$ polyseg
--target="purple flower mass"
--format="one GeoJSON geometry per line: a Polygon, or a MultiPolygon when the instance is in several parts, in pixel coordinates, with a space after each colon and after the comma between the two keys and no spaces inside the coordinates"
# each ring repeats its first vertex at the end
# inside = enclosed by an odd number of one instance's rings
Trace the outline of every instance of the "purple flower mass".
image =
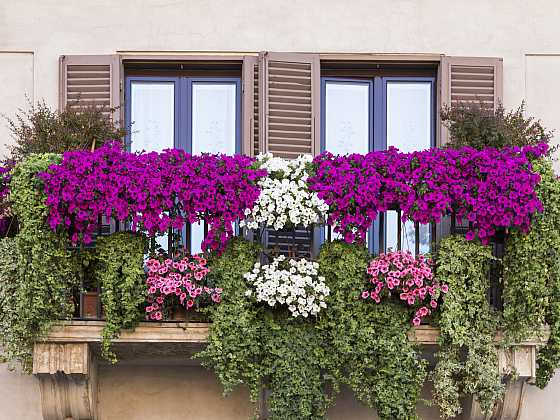
{"type": "MultiPolygon", "coordinates": [[[[413,153],[401,153],[393,147],[386,151],[336,156],[326,152],[313,159],[314,175],[308,179],[309,188],[329,205],[328,223],[350,243],[364,240],[368,229],[379,213],[394,208],[401,209],[403,220],[409,219],[422,223],[437,222],[454,211],[459,219],[467,219],[473,226],[466,236],[470,241],[477,235],[485,244],[498,229],[514,227],[527,232],[534,212],[543,210],[535,192],[540,176],[532,170],[530,160],[545,155],[547,144],[536,146],[477,150],[466,147],[458,150],[437,148],[413,153]]],[[[253,158],[240,155],[231,156],[206,154],[193,156],[176,149],[138,154],[123,151],[119,142],[112,142],[94,151],[66,151],[62,162],[38,175],[44,182],[49,210],[48,222],[52,230],[62,226],[70,230],[72,242],[90,242],[101,216],[114,217],[120,221],[130,220],[132,227],[146,230],[150,235],[167,232],[168,228],[181,228],[183,224],[206,220],[209,226],[209,234],[203,244],[203,249],[221,249],[233,232],[232,223],[245,218],[244,210],[253,207],[260,193],[257,181],[268,174],[265,170],[255,169],[253,158]]]]}
{"type": "Polygon", "coordinates": [[[230,156],[205,154],[198,156],[192,156],[181,150],[173,149],[157,152],[138,154],[123,151],[120,142],[112,142],[94,151],[76,151],[66,152],[61,163],[50,167],[48,171],[38,175],[44,182],[47,199],[46,203],[49,208],[48,223],[53,230],[62,225],[72,232],[71,238],[73,242],[90,242],[100,216],[112,216],[120,221],[131,220],[133,229],[145,229],[150,235],[167,232],[169,228],[181,228],[183,224],[206,220],[210,231],[203,244],[204,249],[218,249],[233,232],[232,224],[235,220],[244,218],[244,210],[253,206],[260,193],[257,180],[266,175],[266,171],[252,168],[255,159],[240,155],[230,156]]]}
{"type": "Polygon", "coordinates": [[[337,157],[327,152],[314,158],[315,176],[308,178],[309,189],[316,192],[329,206],[329,224],[333,225],[335,232],[342,234],[346,242],[364,241],[368,229],[379,213],[394,208],[401,209],[403,221],[409,219],[420,223],[439,222],[443,216],[454,212],[460,220],[465,218],[472,223],[472,229],[466,236],[470,241],[477,235],[484,244],[494,235],[497,229],[515,227],[525,232],[530,228],[531,216],[537,211],[544,210],[534,190],[541,177],[532,171],[530,159],[543,156],[549,147],[545,144],[534,146],[505,148],[500,150],[489,148],[480,151],[467,147],[458,150],[437,148],[411,153],[400,153],[396,148],[364,155],[354,154],[337,157]]]}

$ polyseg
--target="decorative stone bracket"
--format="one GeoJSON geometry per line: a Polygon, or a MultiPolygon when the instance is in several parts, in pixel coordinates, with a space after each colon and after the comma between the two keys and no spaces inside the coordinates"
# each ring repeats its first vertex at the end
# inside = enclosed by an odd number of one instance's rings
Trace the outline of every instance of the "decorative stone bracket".
{"type": "MultiPolygon", "coordinates": [[[[96,355],[104,322],[100,321],[70,321],[55,327],[44,341],[34,344],[33,372],[39,379],[44,420],[97,420],[97,359],[96,355]]],[[[187,349],[202,346],[206,343],[208,335],[208,324],[200,323],[142,323],[133,331],[123,331],[118,339],[114,341],[115,345],[136,358],[146,355],[153,357],[168,358],[174,355],[179,355],[187,349]]],[[[490,415],[484,415],[475,399],[466,402],[464,419],[477,420],[518,420],[521,411],[526,383],[535,377],[536,365],[536,348],[542,344],[542,339],[520,343],[508,350],[498,349],[500,373],[509,374],[514,370],[517,374],[516,379],[508,382],[503,400],[490,415]]],[[[427,326],[419,326],[411,332],[410,339],[426,346],[436,346],[439,333],[438,329],[427,326]]]]}
{"type": "Polygon", "coordinates": [[[34,349],[33,372],[39,379],[42,404],[43,420],[52,420],[71,419],[75,420],[88,419],[96,419],[97,393],[97,364],[92,354],[88,343],[36,343],[34,349]]]}

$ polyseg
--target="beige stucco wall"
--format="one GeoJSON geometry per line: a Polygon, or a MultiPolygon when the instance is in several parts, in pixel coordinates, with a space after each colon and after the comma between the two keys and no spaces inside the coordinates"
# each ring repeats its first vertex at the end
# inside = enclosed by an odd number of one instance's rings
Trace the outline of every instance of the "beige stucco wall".
{"type": "MultiPolygon", "coordinates": [[[[507,107],[515,106],[526,98],[528,111],[542,118],[547,126],[560,131],[560,4],[557,0],[528,1],[524,0],[393,0],[389,1],[355,0],[350,1],[328,0],[133,0],[1,0],[0,5],[0,112],[12,116],[17,108],[25,105],[27,96],[32,100],[44,99],[55,107],[57,103],[58,81],[58,57],[63,54],[105,54],[128,51],[308,51],[331,52],[421,53],[476,56],[498,56],[504,58],[504,102],[507,107]]],[[[207,410],[203,416],[182,418],[245,418],[248,408],[241,393],[226,401],[219,400],[216,379],[197,368],[165,369],[115,367],[102,370],[100,404],[105,419],[126,418],[149,418],[135,403],[144,400],[144,407],[184,407],[197,404],[198,397],[209,403],[198,410],[207,410]]],[[[39,419],[39,394],[35,379],[8,372],[0,365],[0,419],[39,419]]],[[[558,419],[556,397],[560,390],[560,380],[557,376],[544,392],[532,387],[528,392],[522,420],[558,419]]],[[[371,418],[345,394],[334,409],[331,417],[349,419],[371,418]]],[[[4,122],[0,122],[0,155],[10,141],[4,122]]],[[[436,418],[422,410],[422,418],[436,418]]],[[[173,413],[166,418],[179,418],[173,413]]]]}

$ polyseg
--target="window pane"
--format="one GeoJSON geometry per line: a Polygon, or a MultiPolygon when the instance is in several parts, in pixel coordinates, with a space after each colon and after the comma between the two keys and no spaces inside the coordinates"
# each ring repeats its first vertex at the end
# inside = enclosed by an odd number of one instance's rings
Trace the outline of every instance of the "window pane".
{"type": "MultiPolygon", "coordinates": [[[[327,81],[325,85],[325,150],[329,151],[334,154],[368,153],[369,149],[370,117],[370,83],[327,81]]],[[[332,240],[341,239],[343,236],[332,231],[331,236],[332,240]]],[[[325,229],[325,237],[328,237],[328,233],[325,229]]]]}
{"type": "Polygon", "coordinates": [[[236,154],[236,94],[237,85],[232,83],[194,82],[192,86],[192,154],[213,153],[236,154]]]}
{"type": "MultiPolygon", "coordinates": [[[[397,240],[398,234],[398,224],[399,220],[397,211],[388,211],[386,214],[386,251],[390,250],[394,251],[398,250],[398,244],[397,240]]],[[[401,235],[401,249],[410,251],[413,255],[415,252],[415,232],[414,223],[408,219],[405,223],[401,221],[402,226],[401,235]]],[[[430,227],[427,223],[419,225],[420,253],[428,253],[430,250],[430,227]]]]}
{"type": "Polygon", "coordinates": [[[431,147],[431,142],[432,102],[431,83],[427,82],[387,82],[387,147],[393,146],[404,152],[408,152],[427,149],[431,147]]]}
{"type": "MultiPolygon", "coordinates": [[[[192,154],[209,153],[222,153],[232,155],[237,152],[236,147],[237,89],[237,85],[233,83],[207,82],[192,82],[192,154]]],[[[204,237],[204,228],[203,223],[196,223],[191,225],[191,250],[193,254],[201,252],[201,243],[204,237]]]]}
{"type": "Polygon", "coordinates": [[[369,153],[370,107],[370,83],[336,82],[328,81],[325,87],[325,149],[335,154],[364,153],[369,153]]]}
{"type": "MultiPolygon", "coordinates": [[[[433,117],[432,94],[432,84],[428,82],[411,82],[387,81],[387,147],[393,146],[404,152],[409,152],[427,149],[432,146],[432,121],[433,117]]],[[[397,212],[387,212],[386,223],[386,248],[397,249],[397,212]]],[[[401,243],[403,249],[414,253],[415,247],[414,223],[410,221],[403,222],[401,243]]],[[[431,239],[429,225],[420,225],[420,253],[429,252],[431,239]]]]}
{"type": "Polygon", "coordinates": [[[173,82],[132,82],[131,83],[131,151],[161,151],[165,149],[174,147],[175,101],[175,87],[173,82]]]}

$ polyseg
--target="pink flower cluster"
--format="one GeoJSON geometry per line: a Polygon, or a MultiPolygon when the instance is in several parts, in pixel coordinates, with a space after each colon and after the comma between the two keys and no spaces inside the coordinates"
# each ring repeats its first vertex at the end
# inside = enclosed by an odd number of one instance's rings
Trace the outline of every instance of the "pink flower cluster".
{"type": "Polygon", "coordinates": [[[363,300],[371,299],[377,303],[381,302],[382,298],[398,295],[400,300],[405,302],[408,306],[416,308],[412,322],[415,326],[420,325],[422,319],[432,313],[438,306],[438,298],[449,291],[446,284],[440,285],[435,279],[431,268],[432,262],[421,255],[415,258],[409,251],[398,251],[381,254],[371,262],[367,269],[367,273],[370,277],[370,286],[360,294],[363,300]]]}
{"type": "Polygon", "coordinates": [[[531,159],[544,155],[549,147],[545,144],[521,148],[515,147],[498,150],[493,148],[478,150],[467,147],[458,150],[437,148],[411,153],[402,153],[394,148],[384,151],[372,152],[364,155],[356,154],[336,156],[326,152],[314,158],[315,175],[308,179],[309,188],[329,205],[328,223],[334,226],[335,232],[342,234],[346,242],[364,241],[367,231],[379,213],[391,209],[401,209],[403,221],[409,219],[423,224],[440,221],[442,217],[455,212],[459,220],[466,218],[473,225],[468,237],[471,241],[476,235],[485,243],[495,234],[496,230],[511,227],[526,231],[530,228],[532,216],[536,211],[542,211],[542,206],[534,190],[541,177],[532,170],[531,159]]]}
{"type": "Polygon", "coordinates": [[[160,260],[156,259],[149,259],[146,263],[148,269],[147,278],[148,293],[146,310],[146,320],[162,320],[166,311],[175,305],[181,305],[188,310],[212,302],[220,304],[222,289],[209,287],[203,283],[210,269],[206,266],[207,261],[199,255],[185,257],[175,261],[171,259],[160,260]]]}
{"type": "Polygon", "coordinates": [[[49,210],[48,223],[52,229],[62,226],[70,230],[72,242],[90,242],[102,216],[113,217],[120,221],[131,221],[133,229],[146,230],[150,235],[167,232],[169,228],[180,229],[184,224],[205,220],[209,227],[209,233],[203,244],[204,249],[220,249],[233,232],[232,224],[238,219],[243,219],[245,208],[252,208],[260,193],[257,181],[268,172],[253,168],[254,158],[240,155],[231,156],[206,154],[194,156],[177,149],[139,154],[123,151],[120,142],[111,142],[94,151],[74,151],[66,152],[61,163],[50,167],[48,171],[38,175],[44,182],[49,210]]]}

